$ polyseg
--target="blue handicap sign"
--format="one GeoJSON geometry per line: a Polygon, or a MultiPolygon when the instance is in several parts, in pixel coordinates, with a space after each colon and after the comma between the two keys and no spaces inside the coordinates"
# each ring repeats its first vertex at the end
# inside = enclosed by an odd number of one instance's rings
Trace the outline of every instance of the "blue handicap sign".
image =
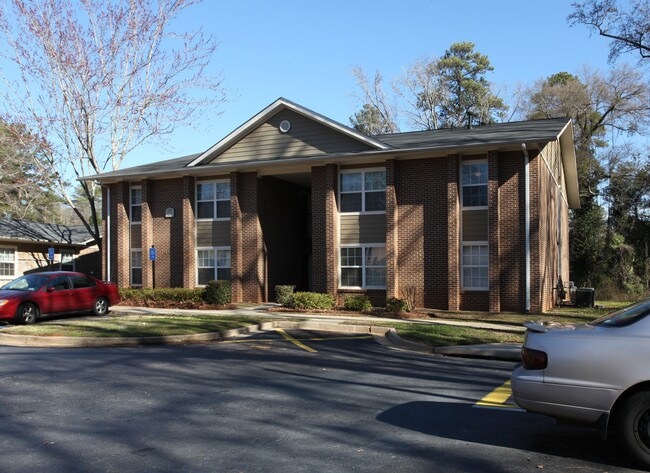
{"type": "Polygon", "coordinates": [[[48,250],[48,259],[51,261],[53,261],[55,257],[55,250],[53,247],[49,247],[48,250]]]}
{"type": "Polygon", "coordinates": [[[152,246],[149,250],[149,258],[151,261],[155,261],[157,257],[157,255],[156,248],[152,246]]]}

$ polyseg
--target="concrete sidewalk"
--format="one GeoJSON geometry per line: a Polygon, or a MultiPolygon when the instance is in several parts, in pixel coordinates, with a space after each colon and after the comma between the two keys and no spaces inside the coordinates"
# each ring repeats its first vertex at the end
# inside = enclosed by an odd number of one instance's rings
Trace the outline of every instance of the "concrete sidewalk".
{"type": "MultiPolygon", "coordinates": [[[[223,316],[227,315],[293,319],[306,320],[319,324],[311,326],[313,330],[348,332],[359,333],[349,325],[345,325],[340,322],[354,322],[379,327],[385,322],[439,325],[446,325],[464,327],[486,330],[496,330],[517,333],[524,333],[526,329],[522,326],[442,319],[429,320],[413,319],[382,318],[365,316],[329,315],[304,313],[268,312],[268,309],[278,306],[271,304],[231,310],[200,310],[166,309],[140,307],[118,306],[111,307],[112,312],[137,315],[174,314],[186,314],[223,316]]],[[[458,346],[442,347],[434,347],[405,340],[400,337],[394,329],[386,330],[383,338],[392,346],[397,348],[425,353],[429,353],[450,356],[482,358],[512,361],[520,361],[521,344],[493,344],[458,346]]]]}

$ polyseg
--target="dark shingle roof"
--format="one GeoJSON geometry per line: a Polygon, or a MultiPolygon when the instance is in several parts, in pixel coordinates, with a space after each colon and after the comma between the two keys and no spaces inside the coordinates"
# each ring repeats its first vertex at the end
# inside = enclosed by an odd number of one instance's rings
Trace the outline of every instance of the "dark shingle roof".
{"type": "Polygon", "coordinates": [[[198,157],[202,153],[199,153],[176,158],[165,160],[143,165],[136,166],[100,174],[101,178],[112,178],[131,177],[152,172],[156,172],[173,171],[181,169],[198,157]]]}
{"type": "Polygon", "coordinates": [[[519,142],[542,142],[556,139],[568,122],[567,118],[550,119],[503,123],[479,126],[470,129],[464,128],[442,129],[427,131],[400,133],[373,136],[377,139],[397,149],[440,148],[449,148],[456,147],[460,148],[487,145],[494,145],[519,142]]]}
{"type": "Polygon", "coordinates": [[[54,224],[41,223],[29,221],[8,219],[1,218],[0,221],[0,239],[17,240],[21,240],[29,242],[49,242],[61,244],[83,245],[93,239],[84,226],[70,226],[54,224]]]}

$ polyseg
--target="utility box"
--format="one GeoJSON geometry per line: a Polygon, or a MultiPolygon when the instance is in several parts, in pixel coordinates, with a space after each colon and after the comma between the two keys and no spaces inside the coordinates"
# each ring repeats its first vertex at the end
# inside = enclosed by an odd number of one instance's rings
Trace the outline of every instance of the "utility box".
{"type": "Polygon", "coordinates": [[[575,305],[578,307],[584,307],[593,308],[595,305],[595,292],[594,288],[577,288],[575,295],[575,305]]]}

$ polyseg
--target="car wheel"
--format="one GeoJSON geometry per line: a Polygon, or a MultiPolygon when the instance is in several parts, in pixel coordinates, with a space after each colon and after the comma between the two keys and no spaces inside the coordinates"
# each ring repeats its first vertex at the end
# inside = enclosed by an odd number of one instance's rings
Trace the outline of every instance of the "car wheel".
{"type": "Polygon", "coordinates": [[[36,305],[27,301],[19,306],[15,315],[15,319],[16,323],[21,324],[33,324],[36,320],[38,316],[38,309],[36,305]]]}
{"type": "Polygon", "coordinates": [[[650,467],[650,392],[640,392],[633,395],[623,404],[619,419],[618,428],[619,438],[624,449],[638,462],[646,467],[650,467]]]}
{"type": "Polygon", "coordinates": [[[94,315],[98,316],[102,316],[107,314],[108,313],[109,305],[109,301],[104,297],[99,297],[95,302],[93,306],[93,311],[94,315]]]}

